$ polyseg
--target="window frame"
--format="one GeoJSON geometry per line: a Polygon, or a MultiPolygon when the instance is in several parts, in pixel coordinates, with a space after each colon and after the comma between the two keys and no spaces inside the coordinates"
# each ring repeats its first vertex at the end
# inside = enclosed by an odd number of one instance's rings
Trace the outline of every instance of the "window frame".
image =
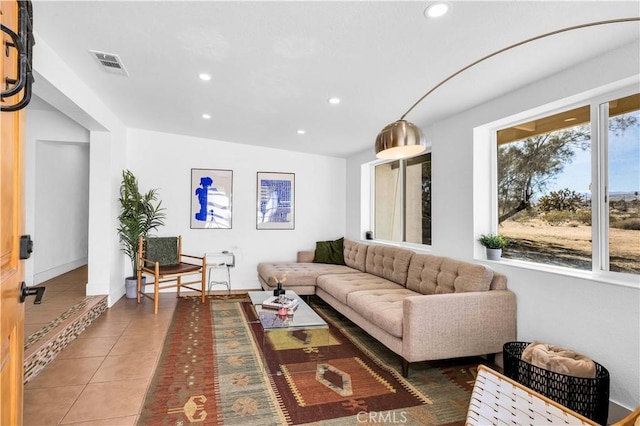
{"type": "MultiPolygon", "coordinates": [[[[610,101],[638,93],[638,75],[605,87],[595,89],[506,117],[474,128],[474,204],[474,234],[478,237],[483,233],[498,233],[498,179],[497,172],[498,150],[497,131],[509,127],[589,104],[591,113],[591,156],[592,200],[598,200],[596,209],[592,204],[592,270],[578,270],[572,268],[520,260],[503,258],[499,263],[518,268],[536,270],[634,288],[640,288],[640,282],[637,274],[609,271],[609,242],[609,205],[603,201],[608,181],[608,105],[610,101]],[[484,183],[477,183],[481,175],[485,179],[484,183]],[[490,183],[486,183],[486,176],[490,176],[490,183]],[[489,197],[484,202],[481,197],[489,197]]],[[[482,247],[477,243],[474,252],[474,260],[486,261],[482,247]]]]}
{"type": "MultiPolygon", "coordinates": [[[[431,157],[430,160],[433,165],[433,156],[431,146],[427,144],[427,150],[418,155],[403,159],[376,160],[368,164],[369,174],[369,216],[370,230],[373,231],[373,238],[377,243],[381,243],[389,245],[406,247],[418,250],[430,250],[433,244],[433,231],[431,233],[432,237],[431,244],[426,244],[410,242],[406,241],[406,193],[405,189],[407,161],[430,153],[431,157]],[[382,165],[392,163],[397,161],[400,163],[400,171],[399,176],[401,184],[400,199],[400,204],[402,207],[401,224],[402,230],[402,241],[397,241],[378,238],[375,231],[376,217],[376,200],[375,196],[376,188],[376,167],[382,165]]],[[[433,230],[433,220],[431,224],[433,230]]]]}

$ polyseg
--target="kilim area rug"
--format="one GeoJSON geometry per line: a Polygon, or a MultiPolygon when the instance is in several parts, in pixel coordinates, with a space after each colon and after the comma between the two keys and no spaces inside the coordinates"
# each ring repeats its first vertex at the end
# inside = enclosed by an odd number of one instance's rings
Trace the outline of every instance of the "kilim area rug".
{"type": "Polygon", "coordinates": [[[138,425],[181,425],[194,424],[227,425],[295,425],[300,424],[333,425],[384,424],[428,425],[463,425],[465,419],[478,364],[484,360],[473,358],[411,364],[410,378],[404,379],[399,372],[399,358],[348,320],[342,318],[320,299],[312,298],[311,305],[329,324],[329,334],[295,333],[288,335],[266,336],[247,297],[231,296],[235,298],[209,297],[204,305],[198,297],[184,297],[179,300],[153,380],[147,393],[138,425]]]}

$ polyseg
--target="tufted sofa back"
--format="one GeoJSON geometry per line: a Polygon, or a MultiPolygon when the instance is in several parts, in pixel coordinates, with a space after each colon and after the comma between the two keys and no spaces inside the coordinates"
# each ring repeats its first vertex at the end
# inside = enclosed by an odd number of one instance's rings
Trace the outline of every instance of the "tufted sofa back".
{"type": "Polygon", "coordinates": [[[410,250],[395,247],[372,244],[368,246],[366,257],[365,272],[370,273],[385,278],[403,286],[406,285],[409,263],[414,253],[410,250]]]}
{"type": "Polygon", "coordinates": [[[345,264],[350,267],[358,270],[365,273],[365,265],[368,245],[363,243],[359,243],[348,239],[344,239],[343,251],[345,264]]]}
{"type": "MultiPolygon", "coordinates": [[[[408,272],[407,283],[407,288],[422,294],[437,294],[462,292],[485,291],[491,289],[494,276],[494,272],[485,266],[457,260],[446,257],[442,257],[426,254],[413,254],[408,272]]],[[[506,277],[500,276],[505,280],[499,280],[494,284],[494,288],[506,287],[506,277]]]]}
{"type": "Polygon", "coordinates": [[[493,278],[490,286],[490,290],[506,290],[507,288],[507,278],[504,274],[497,272],[494,271],[493,276],[493,278]]]}

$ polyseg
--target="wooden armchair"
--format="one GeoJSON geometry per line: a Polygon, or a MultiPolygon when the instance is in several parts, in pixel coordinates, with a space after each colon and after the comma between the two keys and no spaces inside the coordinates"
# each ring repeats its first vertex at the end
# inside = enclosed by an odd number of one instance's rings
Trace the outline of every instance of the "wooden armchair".
{"type": "Polygon", "coordinates": [[[158,313],[159,290],[177,287],[177,294],[179,298],[181,287],[201,293],[202,303],[205,303],[206,289],[206,256],[196,256],[182,253],[181,236],[175,237],[160,237],[140,238],[138,247],[137,278],[137,302],[140,303],[142,296],[154,300],[154,314],[158,313]],[[149,285],[154,285],[154,293],[153,297],[144,292],[144,288],[149,285]],[[142,281],[143,276],[147,277],[146,283],[142,281]],[[183,277],[187,277],[188,281],[183,281],[183,277]]]}

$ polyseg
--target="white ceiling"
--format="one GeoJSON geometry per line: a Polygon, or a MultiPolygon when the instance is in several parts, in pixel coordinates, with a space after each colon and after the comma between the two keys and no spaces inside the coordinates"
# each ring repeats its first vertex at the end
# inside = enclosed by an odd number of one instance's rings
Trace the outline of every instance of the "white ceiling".
{"type": "MultiPolygon", "coordinates": [[[[343,157],[367,149],[372,149],[376,135],[386,124],[396,120],[430,88],[462,67],[494,51],[523,40],[565,27],[608,19],[640,16],[640,1],[532,1],[454,1],[450,14],[436,20],[423,17],[428,1],[193,1],[58,1],[38,0],[34,2],[34,30],[38,38],[50,46],[127,126],[226,141],[343,157]],[[111,75],[100,69],[88,50],[119,54],[130,76],[111,75]],[[201,71],[214,76],[208,83],[197,79],[201,71]],[[327,100],[335,95],[343,101],[338,105],[330,105],[327,100]],[[209,121],[201,118],[203,112],[213,116],[209,121]],[[306,134],[298,136],[297,129],[304,129],[306,134]]],[[[640,38],[638,22],[584,28],[536,41],[488,60],[448,82],[405,118],[423,127],[454,112],[461,111],[640,38]]],[[[37,98],[31,109],[43,106],[37,98]]],[[[39,93],[37,80],[33,92],[39,93]]]]}

